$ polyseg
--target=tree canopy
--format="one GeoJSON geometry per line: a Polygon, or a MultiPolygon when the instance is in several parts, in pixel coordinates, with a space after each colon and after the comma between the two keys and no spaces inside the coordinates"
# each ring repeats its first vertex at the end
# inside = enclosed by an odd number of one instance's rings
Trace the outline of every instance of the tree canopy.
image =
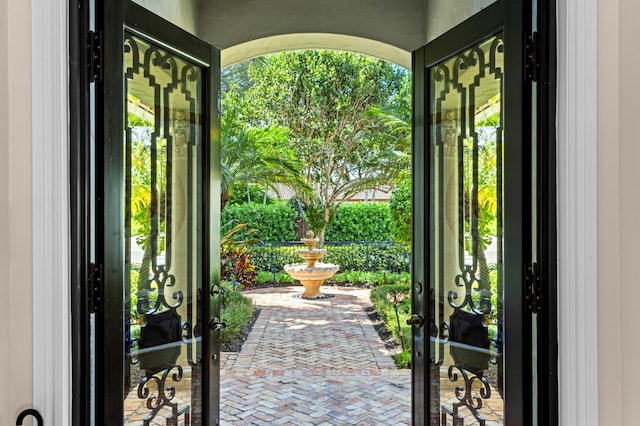
{"type": "MultiPolygon", "coordinates": [[[[301,176],[311,192],[300,191],[304,199],[314,229],[322,240],[324,229],[336,207],[360,191],[392,187],[397,178],[409,165],[407,133],[392,129],[392,124],[382,119],[410,109],[410,76],[407,70],[384,61],[353,53],[317,50],[277,53],[241,65],[235,70],[227,70],[225,75],[239,79],[236,86],[225,83],[230,92],[236,90],[237,96],[223,98],[232,105],[222,103],[225,114],[234,109],[234,119],[251,128],[272,128],[287,129],[288,133],[281,143],[300,161],[302,170],[301,176]]],[[[297,183],[293,182],[292,189],[298,190],[297,183]]],[[[226,138],[223,133],[223,151],[226,138]]]]}

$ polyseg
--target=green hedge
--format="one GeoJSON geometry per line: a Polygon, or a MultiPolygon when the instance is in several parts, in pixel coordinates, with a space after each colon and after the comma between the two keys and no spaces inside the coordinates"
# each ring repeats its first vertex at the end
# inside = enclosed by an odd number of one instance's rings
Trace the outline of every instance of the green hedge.
{"type": "MultiPolygon", "coordinates": [[[[325,231],[325,241],[329,242],[354,241],[391,241],[393,236],[389,203],[350,203],[341,205],[336,211],[332,221],[325,231]]],[[[295,220],[298,214],[289,204],[272,204],[268,205],[249,203],[247,204],[231,204],[226,206],[221,215],[221,223],[225,224],[232,220],[242,223],[248,223],[259,230],[258,238],[264,242],[289,241],[297,241],[298,237],[295,231],[295,220]]]]}
{"type": "Polygon", "coordinates": [[[247,204],[227,205],[221,215],[221,223],[225,224],[232,220],[242,223],[247,223],[260,231],[256,237],[265,242],[280,241],[294,241],[298,239],[295,229],[295,221],[296,213],[290,206],[283,204],[278,204],[266,205],[249,203],[251,204],[247,204]]]}
{"type": "Polygon", "coordinates": [[[327,228],[325,232],[325,241],[388,241],[392,240],[392,229],[390,217],[390,209],[388,203],[350,203],[342,204],[336,211],[332,221],[327,228]]]}
{"type": "MultiPolygon", "coordinates": [[[[408,271],[410,259],[410,253],[407,246],[388,242],[374,242],[370,243],[354,243],[335,245],[329,243],[324,245],[328,253],[320,260],[325,263],[334,263],[340,265],[340,272],[355,271],[381,271],[386,270],[392,272],[408,271]]],[[[252,254],[251,259],[258,270],[270,271],[272,267],[282,271],[284,264],[301,263],[302,259],[295,252],[302,249],[303,245],[262,244],[251,247],[252,254]]]]}

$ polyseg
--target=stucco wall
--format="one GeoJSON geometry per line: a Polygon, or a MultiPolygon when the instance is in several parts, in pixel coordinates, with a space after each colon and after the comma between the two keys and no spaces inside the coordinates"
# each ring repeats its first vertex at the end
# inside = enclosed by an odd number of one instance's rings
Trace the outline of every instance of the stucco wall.
{"type": "Polygon", "coordinates": [[[599,182],[597,192],[599,202],[598,215],[598,276],[599,288],[598,295],[599,383],[599,424],[635,425],[638,421],[623,422],[622,399],[622,371],[626,369],[625,374],[635,374],[623,364],[622,348],[625,344],[621,338],[621,320],[625,314],[621,312],[621,300],[622,274],[620,257],[622,245],[626,237],[619,231],[625,227],[620,218],[620,192],[619,188],[620,156],[620,91],[621,83],[618,79],[620,70],[619,39],[619,0],[598,0],[598,44],[597,48],[598,72],[598,167],[599,182]]]}
{"type": "Polygon", "coordinates": [[[31,249],[31,113],[31,82],[30,78],[31,50],[30,2],[22,0],[0,0],[0,269],[2,276],[0,287],[3,302],[0,311],[0,425],[15,424],[16,415],[20,410],[30,406],[32,398],[32,293],[31,272],[32,268],[31,249]]]}
{"type": "Polygon", "coordinates": [[[286,33],[319,33],[342,34],[372,39],[410,51],[424,44],[424,12],[426,7],[424,0],[370,0],[366,2],[350,0],[303,1],[297,0],[215,0],[201,3],[201,7],[198,34],[212,44],[222,49],[252,40],[282,34],[284,28],[286,33]]]}
{"type": "Polygon", "coordinates": [[[439,0],[428,0],[427,3],[426,19],[427,23],[426,30],[426,37],[427,41],[431,41],[451,28],[455,26],[496,1],[497,0],[471,0],[461,1],[439,0]]]}
{"type": "Polygon", "coordinates": [[[197,0],[132,0],[149,10],[169,21],[196,35],[197,19],[197,0]]]}
{"type": "Polygon", "coordinates": [[[636,78],[640,73],[640,57],[637,42],[637,28],[640,15],[640,4],[634,0],[599,0],[598,46],[599,172],[599,269],[599,335],[601,340],[599,353],[600,401],[600,424],[638,425],[637,399],[640,371],[637,360],[640,353],[637,312],[640,299],[640,287],[637,266],[640,249],[640,228],[638,224],[640,217],[640,142],[637,127],[640,93],[636,78]]]}

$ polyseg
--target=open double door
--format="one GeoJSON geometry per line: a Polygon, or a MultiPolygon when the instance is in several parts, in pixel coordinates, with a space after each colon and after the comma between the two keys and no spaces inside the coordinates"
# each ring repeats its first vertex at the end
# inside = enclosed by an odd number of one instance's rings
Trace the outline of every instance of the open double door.
{"type": "MultiPolygon", "coordinates": [[[[73,259],[79,279],[74,289],[74,421],[79,424],[219,424],[219,381],[219,269],[219,51],[129,0],[122,2],[97,1],[93,11],[83,7],[73,21],[87,42],[88,77],[82,67],[78,100],[87,107],[76,112],[85,126],[77,131],[92,143],[75,146],[74,213],[73,259]]],[[[548,6],[499,0],[414,52],[413,245],[413,423],[439,425],[498,424],[553,425],[556,421],[554,267],[555,242],[553,238],[555,182],[546,164],[553,164],[553,130],[545,127],[551,112],[542,107],[553,104],[547,78],[553,69],[534,60],[546,52],[548,6]]]]}

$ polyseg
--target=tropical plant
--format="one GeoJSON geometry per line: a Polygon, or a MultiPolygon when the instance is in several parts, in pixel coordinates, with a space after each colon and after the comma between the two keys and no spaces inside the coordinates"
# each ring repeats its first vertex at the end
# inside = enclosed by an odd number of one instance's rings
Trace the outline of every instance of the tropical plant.
{"type": "Polygon", "coordinates": [[[247,248],[260,240],[252,236],[258,230],[254,228],[249,228],[246,223],[236,224],[229,222],[221,228],[229,228],[221,238],[221,271],[220,269],[221,280],[248,288],[254,283],[257,273],[256,268],[251,261],[251,251],[247,248]]]}
{"type": "Polygon", "coordinates": [[[225,208],[236,188],[240,188],[246,194],[251,194],[251,187],[269,188],[277,192],[280,188],[280,184],[295,188],[299,192],[304,193],[309,189],[301,177],[302,171],[302,166],[301,162],[289,145],[290,132],[287,127],[276,124],[269,124],[252,127],[247,124],[239,110],[238,91],[230,90],[223,98],[223,113],[221,123],[221,207],[225,208]]]}

